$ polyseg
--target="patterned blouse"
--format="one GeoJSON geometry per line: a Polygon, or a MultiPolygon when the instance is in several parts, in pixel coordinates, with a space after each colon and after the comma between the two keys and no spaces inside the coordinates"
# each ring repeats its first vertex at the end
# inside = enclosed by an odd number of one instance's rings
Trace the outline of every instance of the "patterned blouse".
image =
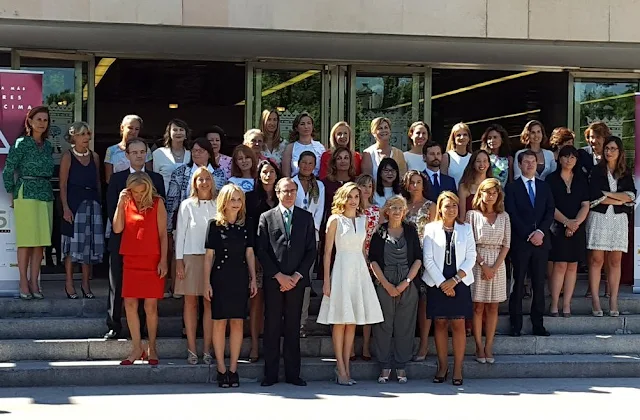
{"type": "Polygon", "coordinates": [[[366,218],[366,228],[365,251],[368,256],[370,245],[371,239],[375,230],[379,224],[380,220],[380,207],[376,205],[372,205],[372,206],[364,210],[363,214],[366,218]]]}
{"type": "Polygon", "coordinates": [[[405,218],[407,222],[415,226],[416,230],[420,239],[420,243],[422,244],[423,238],[424,228],[427,224],[431,222],[430,218],[429,209],[433,202],[427,199],[424,204],[420,207],[416,213],[410,214],[408,212],[405,218]]]}
{"type": "Polygon", "coordinates": [[[271,151],[265,146],[262,154],[264,158],[272,161],[276,163],[280,169],[281,166],[282,158],[288,142],[282,139],[280,143],[277,148],[271,151]]]}
{"type": "MultiPolygon", "coordinates": [[[[112,173],[114,173],[129,169],[130,167],[130,162],[126,156],[125,150],[120,147],[120,142],[107,148],[104,159],[104,163],[108,163],[112,165],[113,169],[112,173]]],[[[147,144],[147,151],[146,155],[145,162],[151,162],[153,158],[152,152],[147,144]]]]}
{"type": "Polygon", "coordinates": [[[10,148],[2,174],[5,188],[8,194],[13,194],[14,199],[18,198],[20,189],[24,186],[22,198],[50,202],[54,201],[53,191],[50,181],[54,171],[54,163],[52,155],[53,149],[51,144],[48,140],[44,141],[42,146],[38,146],[35,140],[28,135],[17,139],[14,145],[10,148]]]}
{"type": "Polygon", "coordinates": [[[224,173],[224,175],[225,179],[229,179],[231,176],[232,157],[226,155],[220,154],[219,157],[218,163],[219,167],[224,173]]]}
{"type": "Polygon", "coordinates": [[[509,161],[508,157],[501,157],[494,154],[490,154],[490,159],[492,166],[493,176],[501,182],[501,186],[504,188],[508,180],[509,172],[509,161]]]}

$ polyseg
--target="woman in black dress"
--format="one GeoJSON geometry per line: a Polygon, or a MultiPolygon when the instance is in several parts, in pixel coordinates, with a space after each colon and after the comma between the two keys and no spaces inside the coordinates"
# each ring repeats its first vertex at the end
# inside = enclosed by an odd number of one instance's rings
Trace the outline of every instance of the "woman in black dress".
{"type": "Polygon", "coordinates": [[[438,370],[432,382],[443,383],[448,375],[448,328],[450,323],[452,333],[454,361],[452,380],[453,385],[458,386],[463,385],[462,372],[466,343],[465,318],[472,319],[473,310],[470,286],[474,281],[472,270],[476,262],[477,254],[473,231],[469,224],[462,223],[459,219],[459,199],[453,192],[445,191],[437,198],[435,221],[425,227],[423,238],[423,255],[425,271],[422,278],[427,286],[427,316],[435,322],[435,341],[438,360],[438,370]]]}
{"type": "Polygon", "coordinates": [[[584,262],[586,257],[586,238],[585,223],[589,210],[589,197],[588,182],[578,165],[579,153],[573,146],[565,146],[558,150],[558,166],[555,172],[549,175],[546,180],[551,189],[556,207],[551,232],[552,251],[549,255],[549,261],[554,263],[550,281],[551,291],[550,315],[554,317],[559,316],[559,298],[563,289],[563,308],[562,313],[564,317],[571,317],[571,300],[576,282],[578,264],[584,262]]]}
{"type": "Polygon", "coordinates": [[[213,343],[217,365],[217,381],[220,387],[239,387],[239,377],[237,373],[237,366],[243,339],[243,321],[246,317],[249,294],[253,297],[257,292],[255,268],[255,259],[253,247],[255,231],[245,223],[246,213],[245,196],[239,186],[228,184],[221,189],[217,199],[217,213],[215,219],[210,221],[205,243],[204,281],[206,285],[205,298],[212,301],[213,343]],[[225,334],[228,320],[230,328],[230,363],[229,370],[226,369],[224,357],[225,345],[225,334]]]}

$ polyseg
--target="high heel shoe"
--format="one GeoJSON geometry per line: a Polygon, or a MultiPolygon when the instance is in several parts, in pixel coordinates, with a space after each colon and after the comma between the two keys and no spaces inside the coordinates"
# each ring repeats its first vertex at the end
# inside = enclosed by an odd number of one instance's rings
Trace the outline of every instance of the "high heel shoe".
{"type": "Polygon", "coordinates": [[[33,298],[32,294],[30,293],[24,293],[20,292],[19,295],[20,299],[23,300],[32,300],[33,298]]]}
{"type": "MultiPolygon", "coordinates": [[[[155,358],[147,358],[148,364],[152,366],[157,366],[159,363],[159,359],[155,358]]],[[[146,354],[149,355],[152,353],[148,349],[146,354]]],[[[157,352],[156,353],[157,355],[157,352]]]]}
{"type": "Polygon", "coordinates": [[[75,300],[79,298],[78,294],[74,291],[74,292],[70,294],[67,290],[65,285],[65,292],[68,299],[75,300]]]}
{"type": "Polygon", "coordinates": [[[391,369],[382,369],[382,370],[377,380],[378,383],[381,384],[385,384],[389,382],[389,380],[391,373],[391,369]]]}
{"type": "Polygon", "coordinates": [[[463,380],[462,378],[458,379],[452,378],[452,385],[457,386],[462,386],[463,384],[463,380]]]}
{"type": "MultiPolygon", "coordinates": [[[[135,360],[130,360],[129,358],[126,359],[120,362],[120,365],[123,366],[132,366],[137,358],[133,359],[135,360]]],[[[147,356],[145,351],[143,350],[139,358],[142,362],[143,361],[145,360],[147,356]]]]}
{"type": "Polygon", "coordinates": [[[90,299],[94,299],[95,297],[95,295],[90,291],[87,293],[86,294],[82,286],[81,289],[82,292],[83,298],[90,299]]]}
{"type": "Polygon", "coordinates": [[[235,388],[239,387],[240,383],[239,380],[239,376],[237,372],[231,372],[229,369],[227,372],[228,376],[228,380],[230,387],[235,388]]]}
{"type": "Polygon", "coordinates": [[[217,371],[217,375],[216,380],[220,388],[228,388],[230,387],[229,378],[228,372],[226,371],[223,373],[217,371]]]}
{"type": "Polygon", "coordinates": [[[348,377],[341,377],[337,368],[334,370],[335,376],[335,380],[336,384],[344,386],[351,386],[352,384],[348,377]]]}
{"type": "Polygon", "coordinates": [[[435,375],[433,379],[433,383],[444,383],[447,379],[449,371],[449,370],[448,366],[444,376],[437,376],[437,374],[435,375]]]}

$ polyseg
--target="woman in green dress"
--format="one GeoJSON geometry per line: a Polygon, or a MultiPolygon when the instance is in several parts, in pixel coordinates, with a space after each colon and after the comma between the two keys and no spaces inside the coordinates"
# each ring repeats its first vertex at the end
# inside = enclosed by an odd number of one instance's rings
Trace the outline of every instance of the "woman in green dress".
{"type": "Polygon", "coordinates": [[[49,111],[47,107],[39,106],[29,111],[25,120],[25,135],[17,139],[15,143],[10,149],[3,171],[4,187],[11,197],[15,223],[18,264],[20,275],[20,298],[26,300],[44,298],[39,286],[40,267],[42,262],[44,247],[51,245],[54,197],[50,180],[53,175],[54,167],[52,144],[47,140],[49,132],[49,111]]]}

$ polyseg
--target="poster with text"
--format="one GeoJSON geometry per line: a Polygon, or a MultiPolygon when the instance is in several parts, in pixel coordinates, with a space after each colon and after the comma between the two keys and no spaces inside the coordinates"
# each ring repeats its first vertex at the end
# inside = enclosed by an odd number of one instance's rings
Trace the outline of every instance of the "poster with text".
{"type": "MultiPolygon", "coordinates": [[[[640,293],[640,210],[639,206],[640,200],[636,196],[636,202],[634,210],[634,243],[629,245],[629,249],[634,253],[634,280],[633,293],[640,293]]],[[[634,173],[636,190],[640,192],[640,165],[637,163],[640,162],[640,92],[636,92],[635,99],[635,175],[634,173]]]]}
{"type": "Polygon", "coordinates": [[[15,238],[15,227],[13,210],[10,206],[11,200],[4,187],[2,173],[9,150],[16,140],[23,132],[25,118],[29,110],[42,104],[42,72],[35,72],[0,70],[0,184],[0,235],[0,296],[14,296],[18,294],[19,274],[17,264],[17,252],[15,238]]]}

